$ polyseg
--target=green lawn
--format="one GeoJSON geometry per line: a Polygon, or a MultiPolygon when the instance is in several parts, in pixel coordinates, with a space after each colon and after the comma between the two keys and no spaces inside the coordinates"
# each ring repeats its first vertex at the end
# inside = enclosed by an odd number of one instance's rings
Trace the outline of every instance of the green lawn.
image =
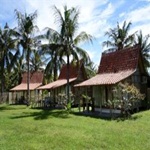
{"type": "Polygon", "coordinates": [[[73,114],[68,115],[65,111],[61,110],[43,110],[31,109],[25,106],[14,106],[0,105],[0,150],[48,150],[52,149],[69,150],[83,150],[81,149],[90,150],[88,149],[95,150],[95,149],[102,150],[146,150],[150,149],[150,111],[141,112],[134,115],[132,119],[123,121],[113,120],[106,120],[98,118],[87,117],[73,114]]]}

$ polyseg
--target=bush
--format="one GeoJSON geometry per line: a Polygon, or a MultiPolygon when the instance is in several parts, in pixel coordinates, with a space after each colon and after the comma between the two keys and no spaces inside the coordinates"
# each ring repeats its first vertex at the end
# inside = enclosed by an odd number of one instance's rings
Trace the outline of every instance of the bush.
{"type": "Polygon", "coordinates": [[[128,83],[120,83],[114,88],[113,93],[114,94],[113,99],[111,102],[109,99],[107,104],[112,110],[112,108],[117,109],[121,109],[122,113],[123,116],[126,117],[130,117],[131,113],[133,107],[137,107],[138,109],[139,105],[139,102],[142,100],[144,100],[145,96],[144,94],[141,94],[139,89],[132,84],[133,85],[129,85],[128,83]],[[119,91],[120,92],[122,93],[122,97],[124,98],[120,99],[118,95],[119,91]]]}

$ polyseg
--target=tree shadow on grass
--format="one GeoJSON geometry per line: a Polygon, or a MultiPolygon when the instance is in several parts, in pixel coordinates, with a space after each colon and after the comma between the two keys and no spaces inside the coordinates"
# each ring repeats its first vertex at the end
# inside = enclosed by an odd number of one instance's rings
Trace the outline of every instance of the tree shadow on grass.
{"type": "Polygon", "coordinates": [[[94,113],[90,112],[86,113],[88,112],[73,112],[71,113],[77,116],[82,116],[89,117],[93,118],[106,120],[109,121],[113,120],[117,120],[117,122],[124,121],[128,120],[135,121],[142,117],[142,115],[132,115],[129,117],[122,117],[121,115],[113,114],[113,116],[110,116],[112,115],[108,113],[104,113],[92,112],[94,113]]]}
{"type": "Polygon", "coordinates": [[[135,121],[141,118],[143,116],[141,115],[135,115],[137,116],[132,115],[129,117],[121,117],[117,118],[117,122],[124,121],[128,120],[135,121]]]}
{"type": "Polygon", "coordinates": [[[128,119],[132,120],[133,120],[133,121],[138,119],[142,117],[142,115],[137,115],[139,116],[130,116],[132,117],[128,119]]]}
{"type": "Polygon", "coordinates": [[[0,111],[8,110],[8,107],[4,106],[0,106],[0,111]]]}
{"type": "MultiPolygon", "coordinates": [[[[4,104],[0,105],[0,111],[11,110],[24,109],[20,107],[18,107],[18,108],[11,105],[5,104],[7,105],[2,105],[4,104]]],[[[23,105],[23,107],[24,107],[24,106],[23,105]]]]}
{"type": "Polygon", "coordinates": [[[69,118],[69,115],[67,111],[65,110],[61,110],[47,109],[42,109],[41,111],[37,112],[23,112],[22,114],[10,117],[12,118],[10,119],[17,119],[21,118],[32,117],[36,120],[42,120],[47,119],[52,117],[65,119],[69,118]]]}
{"type": "Polygon", "coordinates": [[[111,116],[105,114],[101,114],[96,112],[87,112],[89,113],[85,112],[73,112],[71,113],[77,116],[89,117],[97,119],[101,119],[108,120],[108,121],[112,120],[111,116]]]}

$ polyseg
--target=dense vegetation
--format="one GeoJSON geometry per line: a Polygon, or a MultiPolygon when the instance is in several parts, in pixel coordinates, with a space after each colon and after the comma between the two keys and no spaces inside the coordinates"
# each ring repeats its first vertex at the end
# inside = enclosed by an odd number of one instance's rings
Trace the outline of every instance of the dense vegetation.
{"type": "MultiPolygon", "coordinates": [[[[56,7],[54,7],[54,13],[57,24],[59,29],[56,31],[47,26],[41,33],[38,28],[35,22],[37,17],[37,12],[30,14],[23,14],[19,11],[15,10],[16,19],[18,23],[14,29],[10,29],[6,22],[4,29],[0,28],[0,72],[2,72],[0,76],[1,81],[0,84],[1,94],[5,91],[10,91],[8,90],[19,83],[20,83],[21,77],[22,72],[27,71],[28,73],[28,77],[29,79],[29,73],[30,71],[45,70],[45,76],[47,82],[52,81],[57,79],[59,71],[63,64],[67,63],[68,65],[72,61],[78,61],[82,59],[85,65],[85,67],[89,76],[96,70],[92,62],[91,61],[89,56],[86,51],[79,47],[79,42],[88,42],[88,41],[92,42],[93,37],[85,32],[82,32],[75,36],[78,28],[78,24],[79,10],[76,8],[72,8],[68,9],[67,6],[64,6],[64,13],[61,14],[59,9],[56,7]],[[72,56],[72,60],[69,60],[70,56],[72,56]],[[65,61],[65,57],[67,57],[67,62],[65,61]]],[[[29,98],[29,86],[28,88],[27,93],[29,98]]],[[[29,84],[29,80],[27,79],[28,83],[29,84]]],[[[69,75],[69,68],[68,73],[69,75]]]]}
{"type": "MultiPolygon", "coordinates": [[[[0,86],[1,94],[5,91],[9,91],[11,88],[20,83],[21,77],[22,72],[27,71],[28,73],[28,91],[27,97],[29,97],[29,72],[31,71],[44,70],[44,80],[47,83],[54,80],[57,80],[58,74],[63,64],[67,64],[68,66],[67,80],[69,84],[69,70],[70,56],[72,56],[72,61],[77,61],[82,59],[84,63],[88,77],[90,77],[96,73],[96,69],[94,63],[91,61],[89,56],[86,51],[82,49],[79,45],[82,42],[92,42],[93,37],[85,32],[82,32],[77,35],[79,27],[78,21],[79,15],[79,9],[73,7],[69,9],[65,5],[63,13],[54,5],[54,12],[55,22],[57,26],[57,31],[52,29],[51,27],[47,27],[40,32],[36,24],[36,20],[38,16],[36,10],[33,14],[22,13],[16,10],[15,9],[16,20],[18,23],[14,29],[10,29],[8,24],[6,23],[5,27],[0,29],[0,86]],[[67,61],[64,59],[67,58],[67,61]]],[[[116,27],[106,32],[106,36],[108,36],[108,40],[103,42],[103,45],[108,47],[108,49],[115,50],[120,50],[125,47],[133,46],[137,44],[141,47],[141,51],[146,69],[149,67],[149,52],[150,50],[149,35],[143,36],[142,31],[138,31],[130,35],[129,32],[132,24],[125,21],[121,27],[118,22],[116,27]]],[[[69,95],[69,87],[68,85],[67,95],[69,95]]]]}

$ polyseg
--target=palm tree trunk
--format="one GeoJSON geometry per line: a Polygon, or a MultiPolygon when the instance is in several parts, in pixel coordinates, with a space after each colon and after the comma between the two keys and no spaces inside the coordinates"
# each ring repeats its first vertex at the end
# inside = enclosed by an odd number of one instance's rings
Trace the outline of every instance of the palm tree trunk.
{"type": "Polygon", "coordinates": [[[29,87],[30,79],[30,74],[29,61],[29,48],[28,46],[27,53],[27,107],[29,105],[30,99],[30,91],[29,87]]]}
{"type": "Polygon", "coordinates": [[[54,71],[54,81],[58,80],[57,79],[57,65],[55,60],[54,71]]]}
{"type": "Polygon", "coordinates": [[[2,75],[1,73],[1,99],[3,102],[3,95],[4,93],[3,94],[4,90],[4,82],[5,84],[4,79],[5,81],[4,72],[4,58],[2,58],[1,71],[2,75]]]}
{"type": "Polygon", "coordinates": [[[69,55],[67,53],[67,105],[70,101],[70,97],[69,90],[69,78],[70,74],[69,65],[69,55]]]}

